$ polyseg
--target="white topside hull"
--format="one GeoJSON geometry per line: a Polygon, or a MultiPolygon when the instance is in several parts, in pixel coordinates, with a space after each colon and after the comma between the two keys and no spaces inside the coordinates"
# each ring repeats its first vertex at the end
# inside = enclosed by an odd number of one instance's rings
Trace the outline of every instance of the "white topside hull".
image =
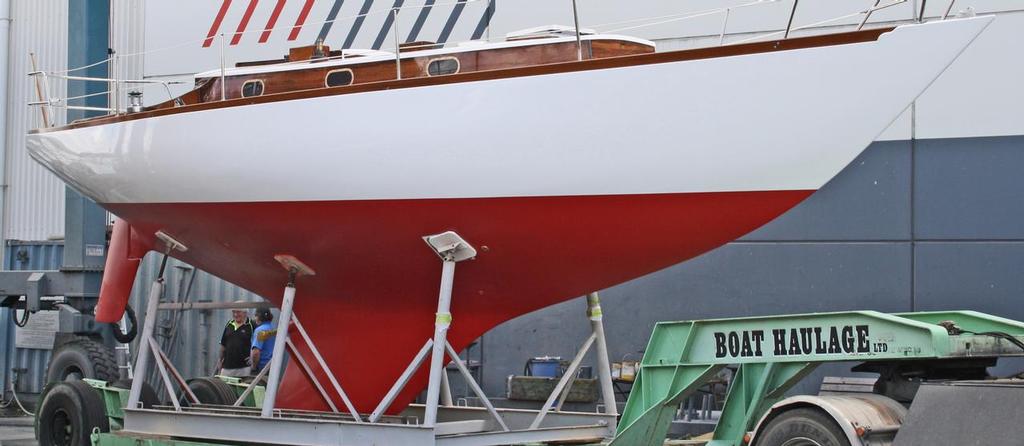
{"type": "Polygon", "coordinates": [[[945,70],[991,21],[991,16],[903,26],[870,42],[707,59],[327,96],[174,114],[111,124],[28,135],[28,146],[33,156],[69,183],[100,203],[236,202],[554,196],[818,189],[851,161],[945,70]]]}

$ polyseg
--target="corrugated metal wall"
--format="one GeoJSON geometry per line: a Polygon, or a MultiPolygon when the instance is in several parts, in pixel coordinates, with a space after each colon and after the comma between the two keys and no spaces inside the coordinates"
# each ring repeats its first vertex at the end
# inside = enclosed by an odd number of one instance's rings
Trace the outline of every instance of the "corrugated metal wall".
{"type": "MultiPolygon", "coordinates": [[[[176,366],[187,378],[210,374],[218,359],[220,334],[231,313],[226,310],[212,311],[191,311],[181,312],[173,348],[169,341],[172,312],[163,312],[158,319],[159,325],[156,332],[176,366]]],[[[162,301],[191,301],[230,302],[238,300],[262,301],[258,296],[201,271],[192,279],[193,267],[172,259],[168,264],[166,275],[167,286],[162,301]],[[185,296],[191,282],[190,293],[185,296]]],[[[17,392],[37,393],[41,390],[51,350],[15,348],[15,328],[7,309],[0,309],[0,355],[4,365],[0,370],[0,376],[7,389],[12,378],[11,369],[26,369],[19,375],[17,392]]],[[[5,270],[55,270],[61,266],[63,254],[63,244],[54,242],[29,243],[19,242],[7,242],[5,270]]],[[[151,284],[159,269],[160,255],[151,252],[144,261],[137,278],[130,301],[131,306],[139,311],[138,317],[140,321],[144,318],[143,309],[151,284]]],[[[137,351],[137,341],[131,347],[133,354],[137,351]]]]}
{"type": "MultiPolygon", "coordinates": [[[[28,130],[42,126],[42,120],[37,106],[28,111],[26,103],[36,100],[36,89],[27,75],[31,70],[29,53],[35,53],[41,70],[65,70],[67,62],[67,44],[68,4],[66,0],[11,1],[12,12],[9,78],[7,104],[8,108],[7,159],[7,186],[3,238],[7,240],[46,240],[64,235],[64,184],[30,158],[25,148],[25,135],[28,130]]],[[[64,97],[66,89],[62,82],[50,82],[50,95],[64,97]]],[[[63,123],[65,118],[62,110],[54,109],[53,122],[63,123]]]]}
{"type": "MultiPolygon", "coordinates": [[[[143,79],[144,57],[141,53],[145,50],[145,40],[144,36],[145,24],[145,2],[136,0],[110,0],[110,47],[115,50],[118,55],[116,74],[118,79],[143,79]]],[[[122,90],[120,104],[126,104],[128,90],[139,86],[131,86],[122,90]]]]}
{"type": "MultiPolygon", "coordinates": [[[[176,341],[171,345],[169,341],[171,321],[176,312],[164,311],[158,317],[158,325],[155,332],[174,364],[185,377],[210,375],[218,360],[220,335],[224,326],[231,316],[228,310],[208,311],[191,310],[179,313],[176,341]]],[[[238,300],[251,301],[262,301],[260,297],[200,270],[192,281],[190,293],[186,296],[194,269],[183,262],[171,260],[168,264],[165,276],[167,284],[162,302],[189,301],[230,302],[238,300]]],[[[130,305],[137,310],[141,328],[145,303],[153,281],[159,270],[161,254],[151,252],[144,260],[133,288],[130,305]]],[[[137,340],[132,346],[133,352],[137,351],[137,340]]]]}

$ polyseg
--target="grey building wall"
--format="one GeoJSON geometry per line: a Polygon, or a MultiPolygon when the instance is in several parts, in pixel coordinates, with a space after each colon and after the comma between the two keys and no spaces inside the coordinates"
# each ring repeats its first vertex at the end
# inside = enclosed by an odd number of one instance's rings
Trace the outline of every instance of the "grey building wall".
{"type": "MultiPolygon", "coordinates": [[[[683,263],[601,292],[606,328],[612,360],[639,357],[656,321],[865,309],[891,311],[975,309],[1014,319],[1024,319],[1024,189],[1020,172],[1024,172],[1024,136],[876,142],[833,180],[799,206],[746,237],[683,263]]],[[[589,332],[583,299],[574,299],[510,321],[488,332],[482,339],[484,353],[483,386],[489,395],[503,395],[506,375],[521,373],[524,362],[531,356],[550,355],[571,357],[589,332]]],[[[848,374],[849,364],[822,367],[795,391],[816,392],[822,376],[848,374]]],[[[1024,369],[1022,361],[1011,361],[994,370],[999,374],[1024,369]]]]}

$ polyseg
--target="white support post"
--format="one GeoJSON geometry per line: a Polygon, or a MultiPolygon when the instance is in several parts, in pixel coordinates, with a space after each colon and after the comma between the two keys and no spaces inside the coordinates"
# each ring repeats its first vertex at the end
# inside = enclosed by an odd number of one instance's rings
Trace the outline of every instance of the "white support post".
{"type": "Polygon", "coordinates": [[[270,363],[268,363],[256,376],[249,384],[240,396],[235,401],[232,406],[240,406],[245,400],[252,392],[256,386],[260,383],[262,379],[268,372],[270,367],[270,363]]]}
{"type": "Polygon", "coordinates": [[[327,376],[334,389],[341,399],[350,413],[354,418],[356,422],[362,422],[360,415],[350,400],[333,373],[304,329],[298,318],[293,315],[294,324],[297,331],[309,348],[318,364],[327,376]]]}
{"type": "Polygon", "coordinates": [[[587,352],[594,342],[596,336],[592,333],[587,339],[578,351],[570,365],[557,384],[555,388],[549,396],[541,410],[531,424],[530,429],[538,429],[547,414],[556,403],[556,399],[560,398],[563,392],[567,391],[567,386],[571,387],[570,383],[576,379],[577,371],[581,363],[587,352]]]}
{"type": "Polygon", "coordinates": [[[130,391],[127,406],[134,409],[138,407],[142,386],[148,375],[148,366],[151,349],[149,341],[153,336],[156,323],[157,309],[164,285],[163,268],[159,276],[152,284],[148,298],[139,345],[139,350],[134,368],[135,374],[130,391]]]}
{"type": "Polygon", "coordinates": [[[446,349],[448,353],[471,389],[485,406],[495,420],[505,432],[510,430],[504,420],[487,397],[468,369],[462,361],[458,354],[450,344],[446,342],[446,349]]]}
{"type": "Polygon", "coordinates": [[[396,70],[396,79],[400,80],[402,79],[401,60],[401,53],[398,24],[398,18],[399,8],[392,8],[394,42],[395,46],[396,70]]]}
{"type": "Polygon", "coordinates": [[[453,395],[452,397],[451,387],[448,370],[446,366],[442,370],[441,390],[440,395],[441,398],[440,405],[446,407],[450,407],[454,406],[453,395]]]}
{"type": "MultiPolygon", "coordinates": [[[[587,297],[587,313],[595,339],[597,371],[605,414],[610,415],[617,415],[617,407],[611,373],[610,362],[603,325],[603,317],[598,292],[592,292],[587,297]]],[[[610,428],[613,432],[616,427],[613,420],[610,428]]]]}
{"type": "Polygon", "coordinates": [[[289,353],[295,361],[309,378],[312,383],[317,390],[321,397],[329,407],[333,413],[339,413],[339,411],[332,399],[327,393],[325,389],[316,377],[313,371],[303,357],[294,344],[289,338],[286,341],[289,353]]]}
{"type": "Polygon", "coordinates": [[[278,389],[284,364],[284,355],[288,334],[288,330],[291,319],[293,305],[295,297],[294,272],[292,272],[289,282],[286,286],[284,291],[276,336],[270,366],[268,383],[261,413],[262,417],[268,418],[272,416],[275,406],[278,389]]]}
{"type": "Polygon", "coordinates": [[[445,349],[447,332],[452,320],[450,312],[450,307],[456,261],[450,257],[445,257],[442,266],[442,272],[437,311],[435,317],[435,329],[430,366],[428,387],[426,399],[426,408],[424,418],[424,426],[434,427],[436,423],[442,375],[444,364],[445,349]]]}
{"type": "Polygon", "coordinates": [[[120,85],[118,81],[118,72],[119,66],[118,55],[115,51],[110,58],[110,88],[112,99],[110,102],[111,107],[115,116],[119,114],[120,108],[120,85]]]}
{"type": "Polygon", "coordinates": [[[219,44],[220,54],[220,93],[221,101],[226,100],[226,70],[225,63],[226,65],[225,46],[225,35],[221,33],[218,40],[219,44]]]}
{"type": "Polygon", "coordinates": [[[148,340],[154,355],[154,362],[156,363],[162,382],[176,412],[182,409],[181,408],[169,376],[166,366],[158,355],[159,347],[154,339],[150,337],[148,340]]]}
{"type": "Polygon", "coordinates": [[[573,17],[574,21],[576,42],[577,52],[577,60],[582,62],[583,58],[583,52],[581,38],[581,33],[579,23],[577,3],[576,0],[572,0],[573,17]]]}
{"type": "Polygon", "coordinates": [[[402,374],[371,414],[368,420],[371,423],[375,423],[382,417],[384,413],[390,406],[399,393],[405,386],[422,363],[428,353],[432,351],[433,339],[428,339],[425,344],[410,363],[402,374]]]}

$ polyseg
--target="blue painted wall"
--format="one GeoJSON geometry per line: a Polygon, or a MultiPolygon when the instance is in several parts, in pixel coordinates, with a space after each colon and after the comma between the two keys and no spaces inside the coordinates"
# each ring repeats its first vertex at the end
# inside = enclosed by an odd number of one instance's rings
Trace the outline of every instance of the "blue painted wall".
{"type": "MultiPolygon", "coordinates": [[[[110,2],[103,0],[69,0],[68,19],[68,67],[82,67],[106,59],[109,46],[109,30],[110,2]]],[[[109,87],[105,83],[70,80],[68,84],[68,97],[72,97],[107,91],[109,87]]],[[[101,78],[109,78],[108,65],[105,63],[70,73],[74,75],[101,78]]],[[[107,95],[99,95],[72,101],[70,105],[101,107],[107,107],[107,95]]],[[[104,113],[99,112],[75,110],[67,110],[67,122],[104,113]]]]}

